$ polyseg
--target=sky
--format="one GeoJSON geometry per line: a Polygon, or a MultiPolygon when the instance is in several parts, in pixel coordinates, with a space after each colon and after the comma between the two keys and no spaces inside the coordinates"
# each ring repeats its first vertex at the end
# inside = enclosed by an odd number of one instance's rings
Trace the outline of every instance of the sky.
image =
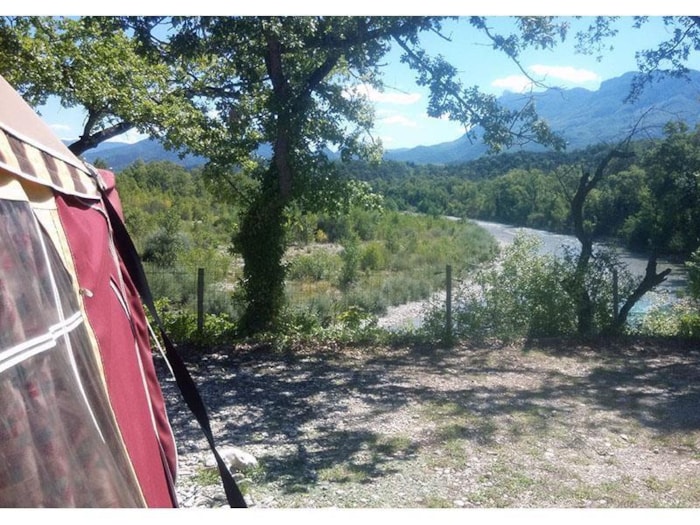
{"type": "MultiPolygon", "coordinates": [[[[498,0],[489,3],[489,11],[482,13],[475,9],[462,13],[443,0],[431,2],[433,12],[415,13],[405,10],[392,13],[373,13],[378,8],[361,0],[354,6],[358,12],[349,11],[346,5],[340,13],[328,12],[328,8],[305,0],[294,4],[293,12],[286,4],[255,4],[255,13],[237,12],[233,14],[485,14],[497,13],[489,19],[494,28],[505,32],[512,23],[511,14],[563,14],[572,24],[569,38],[552,51],[532,51],[522,55],[521,64],[533,77],[543,80],[549,86],[566,88],[579,87],[596,91],[603,81],[636,69],[635,52],[668,38],[668,31],[657,14],[642,30],[631,29],[633,12],[607,12],[604,3],[597,4],[595,0],[571,14],[622,14],[617,26],[621,33],[608,42],[615,48],[601,59],[574,53],[574,32],[587,26],[591,18],[575,19],[555,3],[534,2],[540,9],[519,12],[519,8],[498,0]]],[[[382,93],[368,87],[365,92],[375,107],[375,128],[372,135],[381,139],[385,149],[411,148],[420,145],[430,145],[457,140],[465,131],[458,123],[427,117],[426,110],[428,92],[414,83],[414,75],[399,59],[399,51],[392,51],[386,58],[385,77],[386,88],[382,93]]],[[[472,28],[466,17],[444,24],[443,34],[449,41],[434,35],[425,39],[428,52],[444,55],[460,72],[460,78],[465,86],[477,85],[484,91],[499,96],[505,91],[519,92],[530,88],[529,82],[515,64],[489,47],[486,37],[472,28]]],[[[77,138],[84,116],[78,111],[65,109],[54,103],[41,109],[42,116],[62,139],[77,138]]],[[[177,6],[169,4],[159,11],[157,2],[153,12],[143,12],[143,8],[129,11],[129,0],[120,6],[126,10],[119,13],[101,13],[61,3],[66,14],[207,14],[207,0],[198,5],[199,13],[178,13],[177,6]]],[[[642,2],[635,5],[638,13],[653,14],[659,8],[657,3],[653,9],[642,2]]],[[[117,137],[116,141],[131,142],[144,138],[135,132],[117,137]]],[[[685,64],[690,68],[700,70],[700,51],[685,64]]],[[[57,14],[54,7],[48,14],[57,14]]],[[[682,14],[668,11],[662,14],[682,14]]]]}

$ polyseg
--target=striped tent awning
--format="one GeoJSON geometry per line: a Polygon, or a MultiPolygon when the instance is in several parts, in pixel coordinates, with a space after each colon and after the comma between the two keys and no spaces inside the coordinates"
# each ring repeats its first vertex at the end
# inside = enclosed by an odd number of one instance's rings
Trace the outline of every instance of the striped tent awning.
{"type": "Polygon", "coordinates": [[[12,131],[0,123],[0,167],[20,177],[51,188],[63,194],[68,194],[90,199],[99,199],[99,193],[96,180],[87,166],[42,147],[12,131]]]}

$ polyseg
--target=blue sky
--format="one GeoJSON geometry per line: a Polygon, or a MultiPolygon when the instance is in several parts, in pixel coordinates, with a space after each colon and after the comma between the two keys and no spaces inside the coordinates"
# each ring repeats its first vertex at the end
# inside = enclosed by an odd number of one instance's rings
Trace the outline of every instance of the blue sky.
{"type": "MultiPolygon", "coordinates": [[[[575,53],[573,37],[552,51],[534,51],[523,54],[521,64],[534,78],[543,80],[547,85],[565,88],[580,87],[596,91],[602,81],[636,69],[635,52],[668,36],[659,17],[640,30],[631,29],[632,21],[630,17],[619,21],[620,34],[609,42],[615,47],[599,62],[595,56],[585,56],[575,53]]],[[[396,86],[396,90],[388,89],[382,94],[374,94],[376,111],[376,135],[381,137],[387,149],[439,143],[457,139],[465,132],[457,123],[426,117],[427,92],[416,87],[406,67],[399,64],[386,73],[385,82],[390,86],[396,86]]],[[[451,37],[451,43],[432,38],[430,50],[444,54],[461,72],[462,81],[466,86],[477,85],[484,91],[500,96],[505,90],[519,92],[530,88],[530,82],[512,62],[489,48],[485,38],[471,29],[467,20],[463,19],[447,25],[444,32],[451,37]]],[[[696,53],[687,64],[691,69],[700,69],[700,53],[696,53]]],[[[505,27],[512,22],[507,16],[492,19],[494,25],[505,27]]],[[[588,27],[586,19],[572,20],[573,27],[588,27]]]]}
{"type": "MultiPolygon", "coordinates": [[[[586,28],[589,21],[570,18],[572,30],[566,42],[550,52],[535,51],[522,54],[521,64],[533,77],[544,80],[548,85],[566,88],[577,87],[596,90],[602,81],[636,69],[635,52],[667,38],[667,32],[658,16],[641,30],[631,29],[632,18],[629,14],[618,22],[619,35],[608,42],[614,47],[600,62],[593,56],[585,56],[574,53],[574,35],[576,28],[586,28]]],[[[466,131],[459,125],[444,119],[429,118],[426,114],[427,92],[416,85],[409,69],[398,61],[399,55],[398,51],[388,54],[385,74],[386,89],[381,93],[368,88],[366,94],[374,104],[376,113],[374,136],[381,138],[386,149],[392,149],[434,144],[455,140],[466,131]]],[[[490,49],[485,36],[473,30],[466,19],[446,22],[443,33],[450,41],[434,36],[427,40],[427,49],[433,53],[441,53],[457,67],[465,86],[479,85],[482,90],[499,95],[505,90],[518,91],[529,88],[528,81],[517,67],[504,56],[490,49]]],[[[42,115],[62,139],[74,139],[80,129],[83,116],[80,112],[61,108],[56,103],[42,109],[42,115]]],[[[493,10],[500,15],[490,19],[494,26],[506,30],[511,21],[507,14],[525,14],[505,8],[493,10]]],[[[700,53],[696,53],[687,64],[690,68],[700,70],[700,53]]],[[[300,15],[327,11],[310,8],[305,12],[303,3],[294,5],[300,15]]],[[[132,134],[116,139],[122,141],[133,141],[143,137],[132,134]]],[[[282,9],[271,6],[270,13],[292,14],[282,9]]],[[[358,13],[346,12],[328,14],[375,14],[361,9],[358,13]]],[[[536,14],[558,13],[558,9],[550,10],[544,9],[536,14]]],[[[639,12],[654,13],[641,4],[639,12]]],[[[79,12],[83,14],[103,14],[77,10],[63,12],[79,12]]],[[[172,14],[173,10],[166,7],[160,13],[172,14]]],[[[591,13],[607,13],[602,9],[591,13]]],[[[425,14],[400,12],[395,14],[425,14]]]]}

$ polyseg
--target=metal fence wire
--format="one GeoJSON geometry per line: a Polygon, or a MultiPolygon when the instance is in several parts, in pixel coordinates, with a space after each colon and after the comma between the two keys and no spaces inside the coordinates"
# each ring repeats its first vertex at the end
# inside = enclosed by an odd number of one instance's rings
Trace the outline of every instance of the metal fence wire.
{"type": "MultiPolygon", "coordinates": [[[[386,313],[393,306],[420,301],[434,300],[436,292],[447,292],[445,299],[447,324],[446,335],[451,338],[451,301],[452,269],[449,265],[440,271],[431,270],[426,279],[413,281],[397,280],[380,272],[366,273],[363,277],[370,285],[361,286],[331,286],[327,281],[301,280],[288,281],[285,289],[288,311],[314,318],[323,324],[349,311],[360,312],[379,317],[386,313]]],[[[169,268],[144,262],[144,267],[155,300],[166,300],[170,308],[196,313],[200,321],[207,314],[228,314],[235,320],[242,312],[243,306],[237,298],[237,285],[223,281],[216,282],[211,274],[207,274],[203,268],[169,268]]]]}

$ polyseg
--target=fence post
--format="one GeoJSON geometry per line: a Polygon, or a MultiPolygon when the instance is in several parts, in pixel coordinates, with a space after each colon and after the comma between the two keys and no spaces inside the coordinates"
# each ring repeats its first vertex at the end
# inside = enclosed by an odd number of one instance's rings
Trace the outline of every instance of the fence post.
{"type": "Polygon", "coordinates": [[[204,268],[198,268],[197,277],[197,329],[199,334],[203,333],[204,317],[204,268]]]}
{"type": "Polygon", "coordinates": [[[452,325],[452,269],[451,265],[446,265],[446,298],[445,302],[446,306],[445,331],[446,342],[451,345],[453,341],[452,338],[453,334],[452,325]]]}
{"type": "Polygon", "coordinates": [[[617,319],[619,312],[619,294],[618,273],[617,268],[613,267],[612,271],[613,281],[613,314],[614,320],[618,320],[617,319]]]}

